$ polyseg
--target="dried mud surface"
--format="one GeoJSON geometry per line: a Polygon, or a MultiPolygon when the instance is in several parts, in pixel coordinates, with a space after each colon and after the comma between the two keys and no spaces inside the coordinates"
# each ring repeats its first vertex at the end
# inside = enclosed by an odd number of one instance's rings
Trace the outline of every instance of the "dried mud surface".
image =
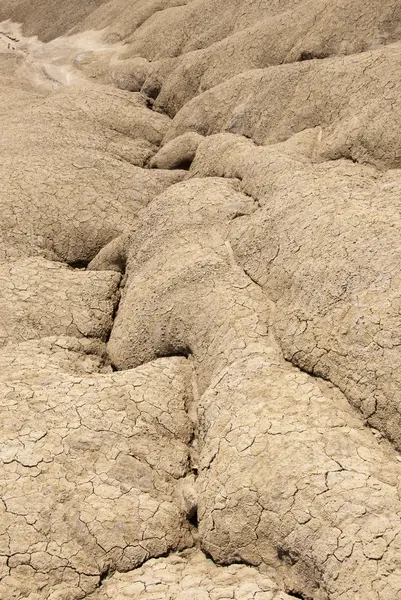
{"type": "Polygon", "coordinates": [[[401,600],[401,195],[401,3],[396,0],[255,0],[90,0],[2,0],[0,8],[0,474],[0,599],[5,600],[362,600],[401,600]]]}

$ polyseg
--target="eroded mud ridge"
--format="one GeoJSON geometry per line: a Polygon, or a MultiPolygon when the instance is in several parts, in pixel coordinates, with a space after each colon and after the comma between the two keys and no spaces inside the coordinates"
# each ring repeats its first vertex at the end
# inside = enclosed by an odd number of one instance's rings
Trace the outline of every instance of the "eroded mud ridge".
{"type": "Polygon", "coordinates": [[[0,600],[291,600],[401,600],[401,40],[401,1],[391,0],[135,0],[2,0],[0,8],[0,415],[0,600]]]}

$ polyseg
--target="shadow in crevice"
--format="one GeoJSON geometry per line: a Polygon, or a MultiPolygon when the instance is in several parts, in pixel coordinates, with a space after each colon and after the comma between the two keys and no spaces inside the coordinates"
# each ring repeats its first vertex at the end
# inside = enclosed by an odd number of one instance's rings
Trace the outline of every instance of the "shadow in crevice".
{"type": "MultiPolygon", "coordinates": [[[[137,365],[132,368],[137,368],[144,365],[155,361],[162,358],[172,358],[183,357],[189,359],[192,355],[192,351],[188,348],[183,348],[177,347],[170,350],[168,349],[162,352],[156,352],[154,356],[149,360],[137,365]]],[[[117,372],[126,370],[128,369],[122,369],[115,365],[114,363],[110,362],[110,366],[113,372],[117,372]]],[[[118,306],[116,310],[117,313],[118,306]]]]}
{"type": "Polygon", "coordinates": [[[197,506],[192,506],[187,515],[187,519],[190,524],[195,528],[198,529],[199,522],[198,521],[198,515],[197,506]]]}
{"type": "Polygon", "coordinates": [[[184,158],[181,162],[175,165],[174,168],[176,170],[182,170],[189,171],[193,161],[193,158],[184,158]]]}
{"type": "MultiPolygon", "coordinates": [[[[180,161],[175,163],[171,166],[167,167],[169,171],[170,170],[173,171],[174,170],[189,171],[194,160],[194,156],[190,158],[186,157],[180,161]]],[[[151,157],[148,161],[146,167],[147,165],[147,168],[156,170],[157,169],[164,169],[164,167],[157,166],[156,164],[151,164],[151,162],[153,157],[151,157]]]]}
{"type": "Polygon", "coordinates": [[[296,564],[297,561],[298,563],[298,556],[294,553],[289,550],[278,546],[277,551],[277,555],[280,561],[284,562],[287,564],[292,565],[296,564]]]}
{"type": "Polygon", "coordinates": [[[190,348],[186,346],[180,346],[169,346],[163,351],[157,352],[156,350],[155,357],[157,359],[161,358],[176,357],[178,356],[188,358],[193,354],[190,348]]]}
{"type": "Polygon", "coordinates": [[[289,596],[303,600],[313,600],[311,596],[305,595],[300,592],[299,592],[292,590],[287,590],[286,592],[289,596]]]}
{"type": "Polygon", "coordinates": [[[99,581],[97,585],[98,589],[102,586],[104,581],[109,578],[115,573],[115,569],[112,569],[110,565],[106,565],[102,570],[100,573],[99,577],[99,581]]]}
{"type": "Polygon", "coordinates": [[[329,54],[324,52],[302,51],[296,61],[296,62],[300,62],[318,59],[320,60],[324,59],[329,58],[329,54]]]}
{"type": "Polygon", "coordinates": [[[78,261],[73,261],[67,262],[68,266],[69,266],[74,269],[82,270],[86,269],[90,261],[91,260],[76,260],[78,261]]]}

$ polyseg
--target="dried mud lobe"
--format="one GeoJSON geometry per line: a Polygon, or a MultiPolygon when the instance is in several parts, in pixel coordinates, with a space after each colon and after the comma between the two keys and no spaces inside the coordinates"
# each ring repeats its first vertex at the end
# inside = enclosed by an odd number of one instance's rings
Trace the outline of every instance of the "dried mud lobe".
{"type": "Polygon", "coordinates": [[[378,173],[374,168],[353,164],[349,162],[304,164],[302,158],[296,155],[300,144],[313,138],[296,139],[267,148],[257,147],[248,140],[227,134],[212,136],[201,146],[194,168],[204,175],[227,173],[241,178],[243,189],[257,199],[262,207],[255,216],[233,228],[231,240],[237,257],[248,273],[278,305],[274,327],[286,358],[305,370],[329,380],[339,387],[372,425],[379,429],[400,448],[399,365],[399,330],[398,305],[400,296],[398,282],[399,245],[396,224],[398,219],[397,170],[378,173]],[[206,165],[212,155],[214,160],[206,165]]]}
{"type": "Polygon", "coordinates": [[[363,2],[175,0],[94,0],[89,3],[5,0],[0,8],[0,209],[0,404],[0,598],[36,600],[127,599],[162,600],[285,600],[294,597],[316,600],[395,600],[401,597],[401,431],[399,238],[401,2],[392,0],[363,2]]]}
{"type": "Polygon", "coordinates": [[[189,597],[198,600],[214,600],[226,598],[236,598],[244,600],[290,600],[290,596],[277,589],[275,584],[269,577],[260,574],[257,570],[245,565],[232,565],[226,569],[216,565],[199,551],[185,551],[181,556],[172,556],[165,558],[150,560],[133,574],[119,574],[105,581],[101,589],[93,594],[94,600],[113,600],[117,597],[122,600],[130,600],[134,597],[140,600],[184,600],[189,597]]]}
{"type": "Polygon", "coordinates": [[[88,85],[65,88],[38,101],[36,97],[15,114],[0,116],[2,130],[1,161],[0,171],[2,182],[0,201],[3,216],[1,226],[0,261],[36,254],[73,264],[87,264],[106,243],[132,226],[139,210],[168,186],[182,179],[186,172],[149,171],[140,168],[156,151],[168,127],[169,119],[147,109],[144,98],[117,90],[88,85]]]}
{"type": "Polygon", "coordinates": [[[273,338],[268,333],[271,317],[264,294],[235,263],[229,237],[231,224],[257,214],[249,197],[237,192],[221,179],[196,179],[173,187],[143,212],[128,248],[127,282],[108,345],[110,357],[119,368],[130,368],[161,355],[180,352],[192,355],[200,395],[198,411],[199,476],[197,480],[199,533],[202,549],[223,565],[236,562],[274,567],[290,589],[299,590],[313,598],[350,598],[357,592],[367,596],[397,597],[401,579],[399,548],[401,542],[399,486],[401,466],[390,448],[382,447],[340,393],[320,385],[285,362],[273,338]]]}
{"type": "Polygon", "coordinates": [[[76,271],[62,264],[39,258],[24,259],[0,266],[0,346],[12,342],[45,337],[51,335],[64,335],[93,337],[103,340],[107,339],[113,323],[113,315],[118,299],[118,287],[120,275],[108,272],[91,273],[83,271],[76,271]]]}
{"type": "MultiPolygon", "coordinates": [[[[79,598],[96,588],[101,574],[108,571],[133,569],[150,557],[189,546],[192,542],[185,514],[174,494],[176,479],[186,475],[191,426],[185,411],[185,367],[179,359],[158,361],[131,372],[117,373],[77,372],[72,364],[38,369],[35,364],[38,348],[31,344],[30,365],[19,364],[20,347],[2,358],[2,430],[0,439],[2,511],[1,555],[9,559],[3,561],[0,588],[2,598],[25,597],[48,597],[79,598]]],[[[29,350],[24,347],[24,359],[29,350]]]]}

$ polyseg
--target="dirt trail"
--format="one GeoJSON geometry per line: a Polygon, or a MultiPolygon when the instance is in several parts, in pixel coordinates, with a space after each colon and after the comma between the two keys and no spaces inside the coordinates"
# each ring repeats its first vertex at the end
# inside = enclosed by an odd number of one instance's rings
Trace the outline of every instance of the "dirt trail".
{"type": "Polygon", "coordinates": [[[33,86],[43,90],[57,89],[61,86],[77,84],[85,79],[82,73],[76,67],[86,56],[102,52],[111,48],[117,53],[118,47],[102,41],[102,32],[87,32],[73,36],[60,38],[46,43],[41,42],[37,37],[24,37],[22,33],[22,26],[8,21],[0,23],[0,51],[7,52],[15,52],[18,56],[22,56],[24,60],[20,67],[21,75],[31,82],[33,86]]]}

